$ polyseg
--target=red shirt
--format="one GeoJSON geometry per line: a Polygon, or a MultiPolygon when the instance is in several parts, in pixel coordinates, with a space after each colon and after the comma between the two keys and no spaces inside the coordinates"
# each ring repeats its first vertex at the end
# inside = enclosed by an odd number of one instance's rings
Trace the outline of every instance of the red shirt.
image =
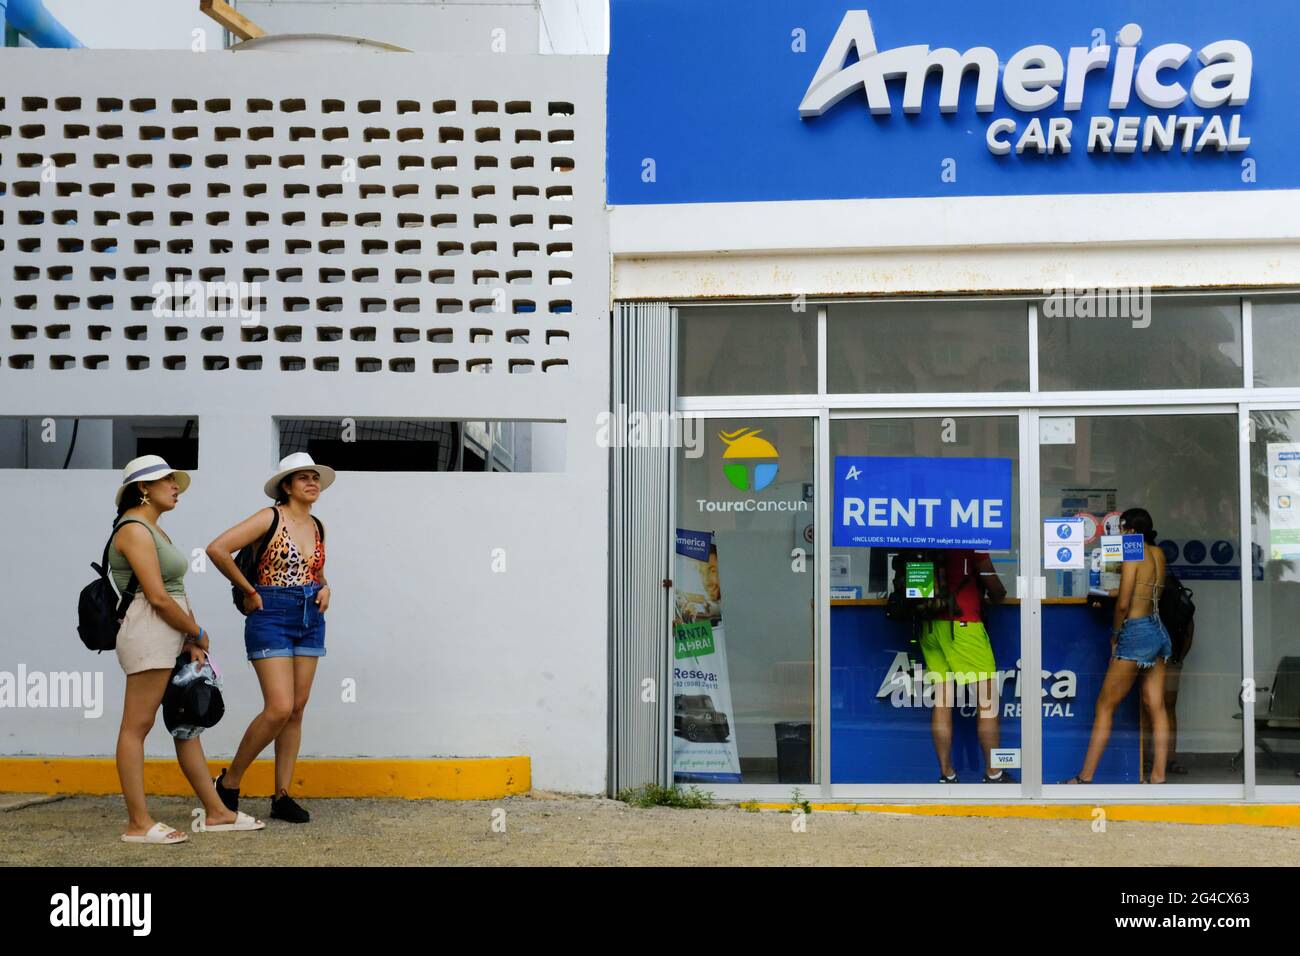
{"type": "Polygon", "coordinates": [[[959,615],[951,619],[969,622],[978,622],[982,621],[978,563],[981,558],[974,550],[945,550],[945,569],[947,585],[950,592],[955,594],[959,615]]]}

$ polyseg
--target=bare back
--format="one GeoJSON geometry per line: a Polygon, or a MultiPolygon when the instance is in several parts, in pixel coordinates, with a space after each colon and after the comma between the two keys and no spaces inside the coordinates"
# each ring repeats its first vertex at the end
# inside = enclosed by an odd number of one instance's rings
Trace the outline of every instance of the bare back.
{"type": "Polygon", "coordinates": [[[1156,613],[1166,574],[1166,558],[1164,550],[1149,543],[1144,546],[1144,558],[1137,568],[1136,580],[1129,608],[1128,619],[1146,617],[1156,613]]]}

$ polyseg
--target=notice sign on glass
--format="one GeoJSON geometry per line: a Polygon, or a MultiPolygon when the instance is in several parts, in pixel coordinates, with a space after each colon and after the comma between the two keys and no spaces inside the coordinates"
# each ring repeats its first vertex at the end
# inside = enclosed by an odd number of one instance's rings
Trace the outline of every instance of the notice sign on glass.
{"type": "Polygon", "coordinates": [[[1269,508],[1269,560],[1292,560],[1300,557],[1300,443],[1268,443],[1267,450],[1269,508]]]}
{"type": "Polygon", "coordinates": [[[1106,563],[1140,561],[1144,560],[1145,552],[1144,548],[1145,540],[1141,534],[1125,534],[1123,535],[1102,535],[1101,540],[1101,549],[1106,563]]]}
{"type": "Polygon", "coordinates": [[[1044,569],[1082,569],[1084,565],[1084,546],[1087,528],[1085,519],[1081,517],[1043,518],[1044,546],[1044,569]]]}
{"type": "Polygon", "coordinates": [[[924,562],[908,562],[905,567],[905,597],[910,598],[933,598],[935,594],[935,568],[932,563],[924,562]]]}

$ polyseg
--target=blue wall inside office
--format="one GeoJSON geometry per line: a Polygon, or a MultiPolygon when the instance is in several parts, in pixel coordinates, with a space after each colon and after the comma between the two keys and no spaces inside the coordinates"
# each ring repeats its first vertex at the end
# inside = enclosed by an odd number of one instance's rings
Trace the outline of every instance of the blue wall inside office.
{"type": "MultiPolygon", "coordinates": [[[[608,92],[608,199],[614,204],[953,196],[1172,192],[1300,188],[1300,124],[1295,123],[1300,16],[1294,0],[1258,0],[1237,4],[1214,0],[1068,0],[613,0],[608,92]],[[1215,111],[1226,117],[1241,112],[1243,134],[1253,139],[1246,152],[1087,154],[1086,125],[1091,115],[1147,115],[1152,112],[1135,94],[1123,111],[1108,110],[1111,70],[1089,74],[1082,110],[1065,112],[1060,101],[1035,114],[1018,114],[1007,106],[999,88],[993,112],[975,113],[973,75],[964,80],[958,113],[939,114],[937,76],[930,77],[920,115],[902,113],[902,82],[890,81],[892,116],[872,116],[859,90],[819,117],[801,120],[797,108],[846,9],[868,9],[880,51],[914,43],[959,49],[991,45],[1003,62],[1024,46],[1045,42],[1065,55],[1071,46],[1090,46],[1095,28],[1110,38],[1129,21],[1144,28],[1138,57],[1160,43],[1185,43],[1194,53],[1182,69],[1160,74],[1189,86],[1198,66],[1195,53],[1208,42],[1231,38],[1249,43],[1255,63],[1249,102],[1215,111]],[[1073,151],[1067,156],[993,156],[984,144],[987,125],[998,117],[1017,118],[1022,130],[1029,117],[1068,116],[1074,120],[1073,151]],[[807,52],[792,51],[793,30],[806,30],[807,52]],[[1256,161],[1256,183],[1242,182],[1245,157],[1256,161]],[[956,160],[956,181],[940,178],[946,159],[956,160]],[[654,160],[654,182],[642,177],[646,159],[654,160]]],[[[1174,112],[1205,115],[1189,101],[1174,112]]]]}
{"type": "MultiPolygon", "coordinates": [[[[922,658],[906,627],[886,619],[881,606],[842,605],[832,607],[831,747],[832,783],[936,783],[939,773],[930,730],[930,709],[895,706],[889,696],[877,697],[899,650],[910,650],[918,661],[922,658]]],[[[1081,769],[1095,714],[1095,703],[1110,659],[1109,623],[1090,609],[1079,605],[1047,605],[1043,607],[1043,669],[1053,674],[1072,670],[1078,679],[1073,697],[1053,698],[1050,678],[1041,683],[1049,692],[1039,703],[1048,705],[1049,715],[1043,717],[1043,783],[1064,782],[1081,769]]],[[[1139,783],[1139,694],[1136,686],[1115,713],[1111,740],[1093,780],[1098,783],[1139,783]]],[[[1019,606],[988,606],[984,612],[998,668],[1015,669],[1020,647],[1019,606]]],[[[978,783],[983,773],[982,756],[976,734],[974,710],[954,713],[953,761],[962,783],[978,783]]],[[[1000,720],[1002,748],[1021,747],[1019,718],[1005,717],[1000,720]]],[[[1026,674],[1021,683],[1022,696],[1032,694],[1035,684],[1026,674]]],[[[1012,695],[1001,700],[1004,705],[1021,701],[1012,695]]]]}

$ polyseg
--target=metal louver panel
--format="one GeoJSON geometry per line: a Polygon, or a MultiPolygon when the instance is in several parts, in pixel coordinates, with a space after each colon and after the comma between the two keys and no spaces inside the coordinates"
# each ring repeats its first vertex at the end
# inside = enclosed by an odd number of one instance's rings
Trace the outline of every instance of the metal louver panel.
{"type": "Polygon", "coordinates": [[[673,356],[671,307],[663,303],[618,305],[612,337],[612,416],[610,460],[610,762],[609,783],[611,796],[624,787],[667,782],[666,704],[672,688],[668,678],[667,591],[662,583],[669,577],[666,548],[670,526],[672,448],[624,447],[625,424],[636,412],[658,417],[670,413],[673,356]]]}

